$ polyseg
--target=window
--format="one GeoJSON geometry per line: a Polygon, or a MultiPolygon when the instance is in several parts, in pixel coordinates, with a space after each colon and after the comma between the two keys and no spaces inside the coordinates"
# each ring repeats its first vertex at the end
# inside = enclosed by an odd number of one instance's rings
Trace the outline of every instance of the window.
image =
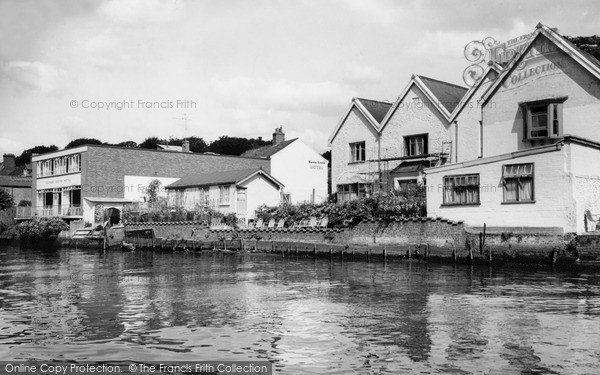
{"type": "Polygon", "coordinates": [[[230,204],[230,186],[221,186],[219,187],[220,193],[219,200],[219,204],[223,205],[227,205],[230,204]]]}
{"type": "Polygon", "coordinates": [[[562,136],[562,102],[556,102],[540,101],[542,102],[527,103],[522,105],[523,107],[524,121],[524,139],[529,140],[557,137],[562,136]]]}
{"type": "Polygon", "coordinates": [[[369,195],[370,191],[370,184],[354,183],[352,184],[348,184],[338,185],[337,188],[338,189],[337,194],[338,203],[349,201],[361,197],[365,197],[369,195]]]}
{"type": "Polygon", "coordinates": [[[207,188],[200,188],[199,193],[200,204],[204,204],[205,205],[209,204],[209,189],[207,188]]]}
{"type": "Polygon", "coordinates": [[[405,156],[414,156],[423,155],[428,153],[428,134],[423,134],[419,135],[409,136],[404,138],[405,142],[405,156]]]}
{"type": "Polygon", "coordinates": [[[480,187],[479,174],[473,174],[469,175],[461,175],[444,177],[444,190],[443,203],[446,205],[463,205],[480,204],[480,198],[479,189],[480,187]]]}
{"type": "Polygon", "coordinates": [[[533,183],[534,179],[533,172],[534,168],[532,163],[526,164],[504,165],[503,168],[503,199],[505,203],[526,202],[534,202],[534,187],[533,183]]]}
{"type": "Polygon", "coordinates": [[[362,142],[350,143],[350,162],[354,163],[361,162],[365,162],[366,160],[366,156],[365,143],[364,141],[362,142]]]}

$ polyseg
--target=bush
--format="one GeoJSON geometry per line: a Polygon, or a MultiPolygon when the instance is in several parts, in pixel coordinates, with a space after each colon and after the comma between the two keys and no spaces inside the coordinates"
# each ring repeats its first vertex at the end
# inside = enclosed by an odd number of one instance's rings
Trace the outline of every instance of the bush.
{"type": "Polygon", "coordinates": [[[376,219],[388,222],[407,217],[421,217],[426,216],[426,188],[422,186],[415,186],[406,191],[378,192],[369,197],[361,198],[339,204],[335,203],[335,199],[330,199],[326,202],[317,204],[309,203],[301,203],[297,205],[293,205],[286,203],[273,207],[262,205],[256,211],[256,217],[266,222],[272,219],[276,220],[285,219],[287,227],[298,221],[310,219],[312,217],[320,218],[324,216],[329,217],[329,227],[341,227],[347,225],[354,225],[363,220],[376,219]]]}
{"type": "Polygon", "coordinates": [[[35,218],[22,222],[13,227],[14,232],[14,236],[20,240],[22,245],[28,246],[45,245],[53,243],[57,236],[61,231],[69,229],[69,225],[61,219],[56,217],[52,218],[35,218]]]}

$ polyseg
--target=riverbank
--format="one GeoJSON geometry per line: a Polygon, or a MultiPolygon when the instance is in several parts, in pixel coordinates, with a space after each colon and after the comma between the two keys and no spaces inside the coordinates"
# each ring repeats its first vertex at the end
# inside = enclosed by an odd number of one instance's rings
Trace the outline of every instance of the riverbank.
{"type": "Polygon", "coordinates": [[[212,229],[203,223],[195,222],[125,223],[125,240],[140,249],[169,250],[197,250],[220,249],[279,253],[283,255],[297,254],[305,256],[346,258],[352,256],[363,259],[398,259],[455,263],[490,264],[519,264],[593,266],[600,260],[600,234],[578,235],[561,233],[555,229],[535,228],[490,228],[484,233],[483,228],[466,227],[462,222],[454,222],[436,218],[409,219],[388,223],[374,221],[362,222],[353,227],[334,229],[324,228],[280,229],[272,228],[250,229],[212,229]]]}

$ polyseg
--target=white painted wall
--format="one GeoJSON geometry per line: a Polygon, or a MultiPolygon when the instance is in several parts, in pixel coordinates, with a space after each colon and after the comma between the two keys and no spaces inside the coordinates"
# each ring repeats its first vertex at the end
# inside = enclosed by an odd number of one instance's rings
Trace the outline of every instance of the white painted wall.
{"type": "Polygon", "coordinates": [[[569,167],[569,147],[565,146],[562,150],[498,161],[494,158],[490,158],[491,162],[485,164],[463,167],[463,163],[427,169],[427,216],[446,218],[452,220],[463,220],[467,225],[482,226],[485,222],[488,226],[525,227],[562,227],[566,231],[576,231],[575,199],[572,194],[572,176],[569,167]],[[503,204],[502,164],[534,163],[534,185],[535,203],[511,204],[503,204]],[[481,204],[477,206],[443,206],[443,177],[452,175],[480,173],[480,198],[481,204]]]}
{"type": "Polygon", "coordinates": [[[563,104],[563,133],[580,136],[600,143],[600,85],[597,79],[565,53],[557,50],[549,52],[548,39],[543,36],[534,43],[534,54],[540,55],[529,60],[523,70],[517,70],[512,73],[485,105],[483,110],[484,132],[484,157],[496,155],[532,147],[529,142],[523,142],[523,117],[519,103],[558,97],[569,97],[563,104]],[[531,72],[530,69],[534,69],[533,73],[524,78],[526,72],[531,72]],[[535,67],[540,67],[537,74],[535,67]]]}
{"type": "Polygon", "coordinates": [[[284,185],[284,192],[291,194],[292,203],[297,203],[305,201],[311,201],[314,188],[315,194],[315,203],[324,202],[327,198],[327,181],[328,161],[312,149],[299,139],[297,139],[280,151],[275,154],[271,157],[271,175],[284,185]]]}
{"type": "Polygon", "coordinates": [[[600,150],[593,148],[577,144],[570,144],[571,161],[570,164],[572,170],[573,180],[573,194],[576,204],[576,209],[575,216],[577,225],[576,229],[578,233],[584,233],[584,221],[583,219],[585,210],[590,210],[592,214],[600,214],[600,150]]]}
{"type": "Polygon", "coordinates": [[[247,188],[246,198],[247,196],[247,219],[253,219],[255,216],[255,209],[264,204],[268,206],[276,206],[280,203],[281,195],[278,187],[260,175],[257,175],[244,184],[243,186],[247,188]]]}
{"type": "Polygon", "coordinates": [[[367,160],[372,159],[376,159],[379,157],[378,148],[378,133],[368,124],[368,120],[354,107],[346,118],[337,134],[331,143],[332,165],[332,176],[331,180],[332,188],[332,193],[337,193],[337,185],[347,178],[359,173],[369,172],[370,169],[376,168],[376,165],[369,165],[372,163],[350,163],[350,143],[365,141],[367,160]]]}
{"type": "Polygon", "coordinates": [[[483,94],[493,82],[498,73],[490,71],[481,84],[474,91],[465,106],[455,120],[456,124],[451,124],[451,138],[453,142],[453,154],[450,163],[461,162],[478,158],[480,151],[480,122],[482,119],[482,108],[479,100],[483,94]]]}

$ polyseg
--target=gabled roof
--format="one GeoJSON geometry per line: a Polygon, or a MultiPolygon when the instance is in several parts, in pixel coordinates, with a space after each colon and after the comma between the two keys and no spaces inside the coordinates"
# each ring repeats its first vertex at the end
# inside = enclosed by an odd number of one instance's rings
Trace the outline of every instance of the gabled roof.
{"type": "Polygon", "coordinates": [[[232,184],[241,185],[254,176],[260,174],[278,186],[283,187],[284,185],[262,169],[249,169],[226,171],[222,171],[209,173],[195,174],[188,175],[165,187],[165,189],[173,189],[191,187],[196,187],[220,185],[232,184]]]}
{"type": "Polygon", "coordinates": [[[260,158],[268,158],[280,151],[299,138],[295,138],[273,145],[265,146],[249,150],[239,156],[245,157],[260,158]]]}
{"type": "Polygon", "coordinates": [[[418,76],[421,80],[429,89],[438,100],[443,107],[450,113],[458,106],[468,89],[464,87],[450,83],[422,76],[418,76]]]}
{"type": "Polygon", "coordinates": [[[386,116],[381,123],[380,131],[383,130],[398,107],[404,100],[404,99],[414,84],[419,88],[446,120],[449,120],[452,111],[458,106],[468,89],[464,87],[442,81],[437,80],[427,77],[417,75],[413,75],[404,90],[388,112],[386,116]]]}
{"type": "Polygon", "coordinates": [[[367,123],[375,132],[379,133],[380,124],[391,107],[392,103],[385,101],[380,101],[369,99],[354,97],[349,106],[333,131],[328,141],[331,144],[354,107],[367,119],[367,123]]]}
{"type": "Polygon", "coordinates": [[[567,54],[598,79],[600,79],[600,62],[590,55],[577,47],[555,31],[540,23],[539,22],[534,33],[528,43],[527,47],[509,63],[502,73],[494,83],[486,92],[482,97],[482,104],[485,104],[496,91],[504,81],[515,69],[522,60],[527,56],[537,39],[543,36],[547,38],[560,49],[567,54]]]}
{"type": "Polygon", "coordinates": [[[454,110],[451,114],[449,121],[453,122],[467,105],[470,101],[475,93],[486,80],[487,77],[490,73],[495,72],[499,75],[502,71],[501,65],[494,63],[488,65],[483,74],[480,80],[467,91],[460,103],[454,110]]]}

